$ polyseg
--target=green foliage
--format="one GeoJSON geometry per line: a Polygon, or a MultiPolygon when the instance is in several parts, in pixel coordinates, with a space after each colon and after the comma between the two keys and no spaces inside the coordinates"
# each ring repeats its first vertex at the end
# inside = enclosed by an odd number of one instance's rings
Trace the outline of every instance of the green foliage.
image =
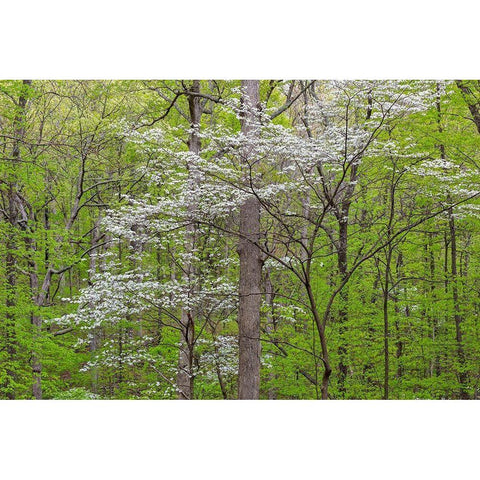
{"type": "MultiPolygon", "coordinates": [[[[480,227],[478,198],[468,199],[479,185],[480,140],[466,98],[454,83],[448,82],[439,89],[431,82],[431,93],[435,99],[428,107],[386,119],[361,157],[348,206],[348,278],[344,286],[339,264],[340,211],[329,207],[316,230],[316,215],[329,201],[321,183],[327,179],[334,197],[345,190],[353,165],[327,166],[321,174],[295,178],[306,190],[290,192],[265,203],[262,212],[262,243],[272,257],[264,262],[261,320],[261,398],[294,399],[319,399],[325,366],[313,309],[305,290],[306,259],[301,260],[300,237],[314,238],[308,281],[325,328],[332,371],[329,388],[329,398],[366,399],[385,397],[387,369],[388,398],[409,399],[478,398],[480,376],[480,227]],[[290,269],[273,260],[297,254],[297,263],[290,269]],[[296,203],[307,190],[310,210],[307,216],[296,203]],[[266,295],[268,281],[273,291],[266,295]]],[[[186,230],[184,223],[168,232],[148,230],[146,239],[135,238],[135,218],[127,235],[112,235],[103,224],[122,209],[134,211],[135,202],[146,201],[151,208],[159,198],[173,201],[180,195],[190,168],[188,153],[190,81],[41,81],[0,81],[0,398],[33,399],[33,383],[40,377],[43,399],[176,399],[182,305],[167,308],[157,297],[139,311],[107,315],[104,323],[81,324],[74,300],[105,273],[119,276],[138,270],[161,284],[185,282],[186,230]],[[77,320],[64,324],[60,319],[70,315],[77,320]],[[145,175],[154,165],[155,180],[145,175]]],[[[232,306],[199,312],[195,324],[196,341],[193,358],[194,397],[198,399],[237,398],[237,310],[232,306]]],[[[351,104],[341,102],[342,115],[331,115],[329,128],[307,111],[316,100],[328,103],[335,94],[325,81],[300,94],[304,84],[287,81],[261,81],[260,92],[264,113],[273,112],[296,96],[297,100],[272,122],[298,138],[322,141],[330,128],[345,131],[345,123],[369,130],[367,93],[360,102],[352,85],[351,104]]],[[[227,175],[237,169],[238,147],[216,143],[221,132],[232,136],[240,130],[240,118],[231,105],[240,105],[239,81],[200,81],[204,111],[199,127],[202,138],[201,160],[218,168],[212,177],[218,184],[233,182],[227,175]],[[232,169],[220,170],[220,158],[232,169]]],[[[199,291],[221,278],[236,286],[239,273],[236,250],[238,221],[234,207],[231,212],[215,224],[206,220],[196,226],[192,282],[199,291]]],[[[301,162],[294,154],[266,153],[253,181],[282,187],[291,179],[288,167],[301,162]]],[[[148,220],[153,224],[167,217],[156,211],[148,220]]],[[[138,300],[134,289],[128,293],[128,306],[138,300]]],[[[420,89],[415,83],[404,82],[403,88],[420,89]]],[[[340,136],[337,147],[349,140],[340,136]]]]}

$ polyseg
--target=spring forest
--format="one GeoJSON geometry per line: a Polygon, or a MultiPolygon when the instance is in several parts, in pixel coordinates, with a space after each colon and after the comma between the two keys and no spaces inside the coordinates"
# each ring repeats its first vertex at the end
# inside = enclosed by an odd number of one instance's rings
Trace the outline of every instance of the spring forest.
{"type": "Polygon", "coordinates": [[[480,80],[197,80],[1,80],[0,89],[0,399],[480,399],[480,80]]]}

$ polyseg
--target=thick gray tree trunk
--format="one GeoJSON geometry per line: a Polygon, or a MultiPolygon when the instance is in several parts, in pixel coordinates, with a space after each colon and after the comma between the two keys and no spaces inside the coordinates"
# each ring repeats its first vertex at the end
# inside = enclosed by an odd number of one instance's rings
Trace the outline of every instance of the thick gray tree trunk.
{"type": "MultiPolygon", "coordinates": [[[[258,199],[252,195],[240,207],[240,223],[238,251],[240,263],[239,286],[239,307],[238,311],[239,343],[238,399],[258,399],[260,383],[260,319],[262,254],[257,245],[260,238],[260,205],[258,199]]],[[[242,123],[242,133],[254,141],[255,131],[254,123],[257,117],[259,101],[259,81],[253,80],[242,81],[243,93],[243,104],[246,110],[242,123]]],[[[252,158],[253,148],[249,141],[250,145],[246,147],[242,153],[242,166],[245,172],[245,180],[248,185],[251,180],[250,175],[252,171],[252,158]]]]}

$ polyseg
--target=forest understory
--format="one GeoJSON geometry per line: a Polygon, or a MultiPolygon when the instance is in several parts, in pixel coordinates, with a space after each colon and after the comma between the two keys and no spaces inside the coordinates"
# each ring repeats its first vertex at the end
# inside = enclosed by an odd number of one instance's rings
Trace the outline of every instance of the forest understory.
{"type": "Polygon", "coordinates": [[[480,81],[474,80],[165,80],[61,80],[2,80],[0,90],[0,399],[480,399],[480,81]]]}

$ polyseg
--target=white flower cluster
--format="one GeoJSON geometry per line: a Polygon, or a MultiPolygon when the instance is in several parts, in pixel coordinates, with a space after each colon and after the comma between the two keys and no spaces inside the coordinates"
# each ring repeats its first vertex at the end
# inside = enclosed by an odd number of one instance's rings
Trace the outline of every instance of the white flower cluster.
{"type": "Polygon", "coordinates": [[[236,375],[238,371],[238,342],[235,336],[220,335],[213,340],[199,339],[199,345],[202,350],[200,361],[202,372],[209,379],[216,382],[217,368],[222,376],[230,379],[236,375]]]}

